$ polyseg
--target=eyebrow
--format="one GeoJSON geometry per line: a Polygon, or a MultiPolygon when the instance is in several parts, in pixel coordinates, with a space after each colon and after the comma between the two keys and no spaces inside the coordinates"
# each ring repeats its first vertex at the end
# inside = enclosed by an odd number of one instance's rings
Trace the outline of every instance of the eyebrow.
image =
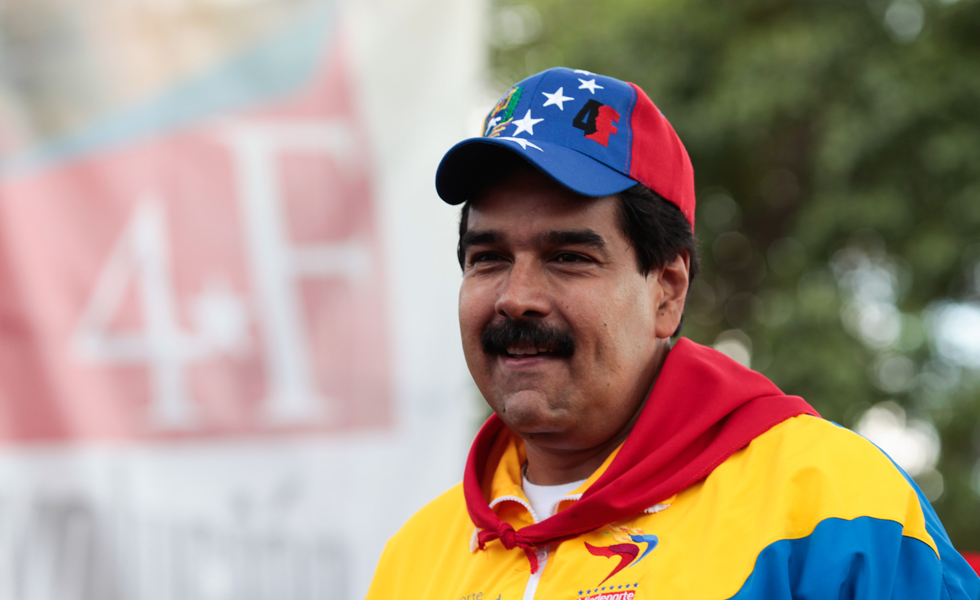
{"type": "Polygon", "coordinates": [[[501,233],[495,230],[470,230],[465,233],[460,240],[459,246],[462,253],[464,254],[470,246],[479,245],[487,245],[497,243],[504,238],[501,233]]]}
{"type": "Polygon", "coordinates": [[[604,238],[592,229],[583,229],[581,230],[566,230],[550,231],[542,236],[547,243],[554,245],[564,245],[587,246],[602,251],[606,251],[606,244],[604,238]]]}
{"type": "MultiPolygon", "coordinates": [[[[536,237],[535,242],[539,243],[544,242],[550,245],[565,246],[587,246],[603,252],[607,251],[607,245],[603,237],[592,229],[582,229],[580,230],[559,230],[547,232],[536,237]]],[[[460,248],[464,254],[469,247],[477,245],[489,245],[501,242],[506,237],[498,230],[470,230],[465,233],[460,241],[460,248]]]]}

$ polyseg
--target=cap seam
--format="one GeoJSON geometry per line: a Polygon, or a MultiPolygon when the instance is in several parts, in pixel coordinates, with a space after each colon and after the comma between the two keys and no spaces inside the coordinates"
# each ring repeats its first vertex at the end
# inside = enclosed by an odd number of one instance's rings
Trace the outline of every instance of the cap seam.
{"type": "MultiPolygon", "coordinates": [[[[533,104],[536,97],[539,91],[541,86],[546,78],[546,76],[541,76],[538,80],[534,85],[535,85],[534,89],[527,95],[528,99],[527,110],[529,111],[534,108],[533,104]]],[[[532,133],[527,139],[533,137],[532,133]]],[[[515,106],[515,113],[517,112],[515,106]]],[[[523,92],[522,94],[522,100],[523,98],[523,92]]]]}
{"type": "Polygon", "coordinates": [[[635,180],[636,178],[632,176],[631,169],[633,154],[632,142],[633,140],[633,126],[632,122],[633,112],[637,101],[638,95],[633,83],[628,83],[627,86],[630,90],[632,97],[628,110],[627,152],[626,153],[626,164],[624,170],[625,175],[635,180]]]}

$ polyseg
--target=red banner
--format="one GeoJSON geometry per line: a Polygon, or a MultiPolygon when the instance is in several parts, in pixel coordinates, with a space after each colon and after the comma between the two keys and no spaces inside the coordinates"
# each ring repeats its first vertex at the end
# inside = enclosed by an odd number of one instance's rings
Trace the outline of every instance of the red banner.
{"type": "Polygon", "coordinates": [[[343,54],[334,50],[328,68],[300,94],[153,137],[102,150],[2,183],[0,200],[0,440],[124,439],[377,428],[392,423],[381,249],[364,135],[352,97],[343,54]]]}

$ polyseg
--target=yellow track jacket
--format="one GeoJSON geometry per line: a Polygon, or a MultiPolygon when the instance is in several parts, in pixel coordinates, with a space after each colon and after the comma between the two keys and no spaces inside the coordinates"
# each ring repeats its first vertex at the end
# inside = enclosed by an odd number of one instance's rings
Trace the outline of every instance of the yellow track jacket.
{"type": "MultiPolygon", "coordinates": [[[[451,489],[417,513],[387,544],[368,594],[368,600],[560,600],[821,599],[975,599],[980,597],[980,580],[954,549],[931,507],[914,484],[883,452],[860,436],[815,416],[799,415],[772,427],[714,469],[705,479],[641,513],[547,548],[538,548],[539,569],[533,575],[523,549],[506,550],[498,539],[478,550],[474,526],[467,513],[461,484],[451,489]]],[[[522,441],[513,434],[504,438],[490,488],[490,507],[517,530],[546,516],[533,514],[521,487],[521,468],[525,459],[522,441]]],[[[563,498],[553,509],[553,514],[572,506],[615,458],[615,452],[582,486],[563,498]]]]}

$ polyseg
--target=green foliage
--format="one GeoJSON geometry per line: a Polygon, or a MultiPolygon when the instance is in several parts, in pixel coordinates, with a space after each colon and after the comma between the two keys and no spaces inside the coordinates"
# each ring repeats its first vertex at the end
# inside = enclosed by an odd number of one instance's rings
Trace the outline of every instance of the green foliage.
{"type": "Polygon", "coordinates": [[[928,334],[928,309],[943,300],[976,301],[980,288],[980,147],[980,1],[898,0],[740,0],[720,3],[707,0],[534,0],[528,4],[498,0],[494,15],[524,15],[524,36],[498,37],[490,52],[500,89],[541,69],[560,64],[614,76],[640,85],[667,116],[687,146],[695,166],[699,202],[697,225],[705,271],[690,296],[684,334],[707,345],[734,331],[752,344],[752,363],[786,391],[806,397],[826,417],[851,427],[868,407],[889,399],[901,405],[910,416],[934,423],[943,441],[938,469],[946,488],[933,501],[957,547],[980,550],[980,484],[975,482],[980,446],[980,391],[975,374],[938,356],[928,334]],[[857,323],[868,316],[867,293],[891,310],[901,329],[857,323]],[[892,287],[877,291],[868,286],[872,274],[888,272],[892,287]]]}

